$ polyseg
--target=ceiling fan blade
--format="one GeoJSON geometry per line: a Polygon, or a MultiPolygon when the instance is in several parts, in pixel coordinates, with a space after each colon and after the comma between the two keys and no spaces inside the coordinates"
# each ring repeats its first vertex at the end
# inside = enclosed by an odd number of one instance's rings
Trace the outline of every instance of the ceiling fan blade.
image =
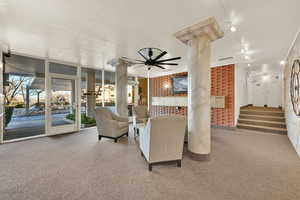
{"type": "Polygon", "coordinates": [[[163,52],[154,59],[154,61],[156,61],[168,53],[165,51],[163,52]]]}
{"type": "Polygon", "coordinates": [[[158,63],[169,61],[178,60],[182,58],[180,57],[174,57],[176,58],[172,58],[163,60],[158,60],[158,63]]]}
{"type": "Polygon", "coordinates": [[[158,63],[156,64],[163,65],[172,65],[177,66],[179,64],[175,63],[158,63]]]}
{"type": "Polygon", "coordinates": [[[152,58],[153,54],[152,48],[149,48],[148,54],[150,59],[152,58]]]}
{"type": "Polygon", "coordinates": [[[146,61],[148,60],[142,53],[138,52],[146,61]]]}
{"type": "Polygon", "coordinates": [[[133,59],[125,57],[121,57],[122,60],[134,63],[138,64],[142,64],[145,62],[140,60],[134,59],[133,59]]]}
{"type": "Polygon", "coordinates": [[[157,65],[153,65],[162,69],[167,69],[161,66],[156,64],[157,65]]]}

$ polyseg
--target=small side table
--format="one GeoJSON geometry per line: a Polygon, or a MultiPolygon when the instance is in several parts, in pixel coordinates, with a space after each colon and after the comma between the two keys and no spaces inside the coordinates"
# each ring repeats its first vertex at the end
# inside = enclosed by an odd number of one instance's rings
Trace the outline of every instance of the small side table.
{"type": "Polygon", "coordinates": [[[136,138],[139,134],[139,133],[141,130],[142,129],[146,126],[148,120],[147,119],[142,122],[137,122],[136,118],[137,117],[133,116],[133,124],[134,134],[134,138],[136,138]]]}

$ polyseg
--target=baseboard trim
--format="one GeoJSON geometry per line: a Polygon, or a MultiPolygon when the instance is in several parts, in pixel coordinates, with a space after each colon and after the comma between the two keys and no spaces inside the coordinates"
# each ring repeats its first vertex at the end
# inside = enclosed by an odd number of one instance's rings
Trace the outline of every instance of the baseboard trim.
{"type": "Polygon", "coordinates": [[[230,130],[234,130],[237,128],[235,127],[221,126],[215,125],[211,125],[211,128],[221,129],[230,130]]]}

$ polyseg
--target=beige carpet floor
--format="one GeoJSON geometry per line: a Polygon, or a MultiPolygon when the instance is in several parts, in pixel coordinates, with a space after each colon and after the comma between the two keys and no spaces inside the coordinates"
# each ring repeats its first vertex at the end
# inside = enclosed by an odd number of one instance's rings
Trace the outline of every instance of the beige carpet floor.
{"type": "Polygon", "coordinates": [[[152,172],[148,171],[145,161],[141,156],[136,143],[132,138],[122,138],[120,142],[116,144],[109,140],[98,141],[96,130],[92,128],[78,133],[61,136],[49,137],[8,144],[0,145],[0,200],[84,200],[97,199],[102,200],[111,199],[140,200],[149,199],[172,200],[181,199],[190,200],[300,200],[300,159],[296,154],[286,136],[227,130],[217,129],[212,129],[212,152],[209,160],[196,161],[191,158],[185,149],[184,157],[181,169],[171,165],[154,166],[152,172]]]}

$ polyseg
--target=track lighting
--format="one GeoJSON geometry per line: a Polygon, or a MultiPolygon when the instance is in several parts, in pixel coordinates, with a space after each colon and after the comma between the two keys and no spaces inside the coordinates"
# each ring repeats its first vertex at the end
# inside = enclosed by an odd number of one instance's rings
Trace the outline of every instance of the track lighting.
{"type": "Polygon", "coordinates": [[[280,65],[285,65],[286,63],[283,59],[281,62],[280,60],[280,65]]]}
{"type": "Polygon", "coordinates": [[[247,60],[251,59],[249,58],[251,57],[247,55],[246,54],[244,58],[247,60]]]}
{"type": "Polygon", "coordinates": [[[236,32],[237,30],[235,26],[231,25],[230,29],[232,33],[233,32],[236,32]]]}

